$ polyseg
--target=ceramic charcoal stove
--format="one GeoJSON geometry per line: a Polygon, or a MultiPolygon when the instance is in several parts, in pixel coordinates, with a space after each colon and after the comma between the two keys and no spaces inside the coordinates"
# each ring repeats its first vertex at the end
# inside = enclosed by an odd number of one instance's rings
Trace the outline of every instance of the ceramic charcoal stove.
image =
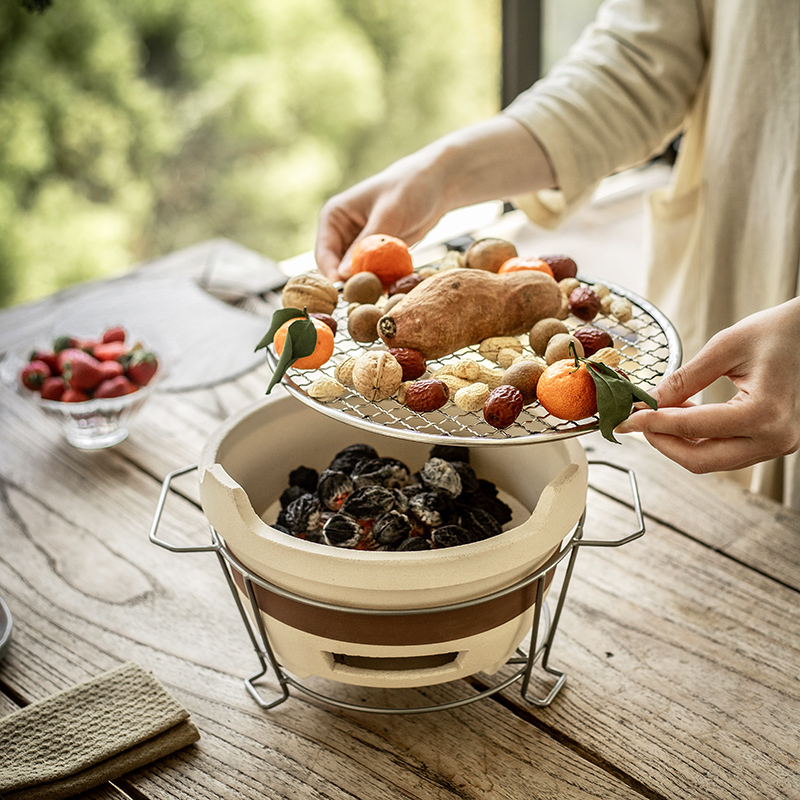
{"type": "MultiPolygon", "coordinates": [[[[510,431],[487,430],[481,419],[449,416],[446,407],[433,418],[408,412],[393,400],[369,403],[355,394],[324,406],[311,399],[295,377],[285,382],[289,395],[266,398],[227,420],[209,440],[198,465],[174,471],[165,479],[150,535],[152,541],[175,552],[216,551],[262,668],[245,682],[248,690],[263,708],[272,708],[288,698],[293,688],[339,706],[388,713],[428,711],[472,702],[519,681],[524,699],[537,706],[550,704],[567,676],[548,665],[550,651],[576,557],[582,546],[619,546],[645,533],[634,475],[629,472],[637,526],[634,532],[611,540],[589,541],[582,537],[590,465],[577,436],[597,427],[596,420],[577,424],[548,419],[537,406],[510,431]],[[407,552],[355,550],[299,539],[274,527],[276,511],[290,470],[302,464],[322,472],[337,452],[356,442],[372,445],[380,455],[400,459],[415,473],[429,457],[432,444],[454,444],[469,447],[470,463],[478,477],[493,482],[514,514],[502,533],[484,540],[447,548],[407,552]],[[422,708],[355,706],[309,688],[305,681],[313,676],[366,687],[397,688],[419,687],[502,671],[503,676],[494,685],[447,704],[422,708]],[[211,527],[211,545],[180,548],[160,539],[156,532],[172,479],[195,468],[199,472],[201,504],[211,527]],[[531,673],[536,661],[552,682],[544,697],[529,696],[531,673]],[[264,698],[256,682],[272,668],[282,688],[278,697],[264,698]],[[545,601],[558,566],[564,564],[556,609],[551,615],[545,601]]],[[[670,324],[647,302],[626,293],[635,304],[636,316],[623,330],[612,331],[626,349],[629,363],[659,378],[680,362],[680,344],[670,324]]],[[[357,345],[350,341],[334,358],[346,357],[357,345]]]]}

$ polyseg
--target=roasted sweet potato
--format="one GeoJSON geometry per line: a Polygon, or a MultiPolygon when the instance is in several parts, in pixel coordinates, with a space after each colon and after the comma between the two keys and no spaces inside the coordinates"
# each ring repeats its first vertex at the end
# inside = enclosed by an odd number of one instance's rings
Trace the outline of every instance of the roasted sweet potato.
{"type": "Polygon", "coordinates": [[[516,335],[528,331],[539,319],[555,316],[561,305],[561,293],[556,281],[544,273],[524,271],[501,275],[479,270],[459,268],[439,273],[422,282],[379,320],[378,329],[381,339],[390,347],[409,347],[420,351],[427,359],[436,359],[493,336],[516,335]]]}

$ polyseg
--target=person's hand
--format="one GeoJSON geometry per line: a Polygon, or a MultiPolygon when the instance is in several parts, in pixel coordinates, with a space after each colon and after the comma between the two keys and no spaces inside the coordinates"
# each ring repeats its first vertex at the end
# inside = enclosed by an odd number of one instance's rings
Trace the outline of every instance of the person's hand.
{"type": "Polygon", "coordinates": [[[656,449],[694,473],[737,469],[789,454],[800,448],[800,297],[774,308],[753,315],[714,336],[694,358],[660,383],[652,393],[659,403],[659,410],[639,410],[615,429],[619,433],[640,431],[656,449]],[[721,376],[729,378],[739,391],[727,404],[692,405],[689,399],[721,376]]]}
{"type": "Polygon", "coordinates": [[[547,157],[535,138],[519,123],[509,117],[500,115],[486,121],[455,131],[397,162],[378,174],[333,197],[323,206],[319,217],[315,256],[320,271],[332,280],[345,279],[350,276],[349,261],[353,246],[365,236],[378,233],[396,236],[411,245],[420,240],[438,221],[445,212],[481,201],[500,199],[555,186],[555,178],[547,157]]]}
{"type": "Polygon", "coordinates": [[[435,224],[447,209],[442,202],[441,182],[431,152],[422,150],[395,163],[385,170],[333,197],[323,205],[319,218],[315,257],[320,271],[333,281],[349,278],[349,258],[354,244],[365,236],[378,233],[396,236],[410,245],[422,238],[435,224]]]}

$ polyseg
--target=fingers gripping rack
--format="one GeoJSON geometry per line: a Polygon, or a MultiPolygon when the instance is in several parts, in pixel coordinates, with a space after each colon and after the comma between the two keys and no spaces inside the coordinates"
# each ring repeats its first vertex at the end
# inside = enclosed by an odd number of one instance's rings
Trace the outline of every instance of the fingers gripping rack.
{"type": "Polygon", "coordinates": [[[645,527],[636,478],[632,470],[604,461],[589,461],[590,467],[606,467],[628,474],[632,499],[632,509],[636,519],[636,530],[615,539],[583,539],[586,508],[574,530],[547,562],[518,582],[503,589],[470,600],[433,607],[405,609],[361,609],[311,599],[289,591],[253,573],[234,557],[214,528],[209,525],[211,544],[198,546],[175,545],[159,537],[158,530],[172,481],[198,468],[195,464],[172,471],[164,478],[149,535],[151,542],[174,553],[215,552],[260,664],[260,670],[245,679],[245,688],[261,709],[270,710],[288,699],[293,689],[320,701],[342,709],[392,715],[423,713],[460,707],[496,694],[519,682],[521,698],[533,707],[548,707],[566,682],[567,673],[549,665],[553,645],[579,550],[585,547],[619,547],[644,535],[645,527]],[[263,588],[280,597],[318,609],[355,614],[383,615],[396,617],[459,610],[499,598],[530,586],[534,587],[536,596],[531,630],[526,648],[520,646],[499,672],[496,682],[489,686],[482,675],[458,681],[473,691],[470,695],[451,701],[427,705],[389,707],[365,703],[350,703],[311,688],[285,670],[277,659],[262,617],[263,601],[259,604],[256,594],[263,588]],[[563,561],[565,566],[553,614],[544,595],[563,561]],[[271,667],[280,687],[276,695],[265,699],[256,683],[269,673],[271,667]],[[534,695],[530,689],[536,663],[550,686],[542,695],[534,695]],[[237,581],[244,591],[237,591],[237,581]]]}

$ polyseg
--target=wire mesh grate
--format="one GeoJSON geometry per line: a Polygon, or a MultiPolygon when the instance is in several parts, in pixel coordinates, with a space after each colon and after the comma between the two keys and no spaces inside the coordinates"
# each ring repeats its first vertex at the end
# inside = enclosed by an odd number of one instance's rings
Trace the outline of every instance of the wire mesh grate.
{"type": "MultiPolygon", "coordinates": [[[[549,441],[586,434],[599,428],[597,416],[578,421],[564,421],[549,414],[536,402],[525,407],[515,422],[506,429],[496,429],[485,421],[481,412],[467,412],[457,407],[451,399],[444,407],[434,412],[416,413],[393,398],[376,402],[368,401],[350,385],[343,396],[323,403],[307,395],[310,385],[321,376],[333,377],[338,364],[380,344],[362,345],[352,340],[347,331],[347,306],[340,302],[333,314],[338,326],[333,357],[317,370],[288,369],[282,383],[291,394],[324,414],[357,427],[386,435],[438,444],[461,444],[469,446],[519,444],[549,441]]],[[[677,333],[667,318],[649,302],[620,286],[604,282],[613,294],[630,299],[633,315],[627,322],[620,322],[614,317],[600,314],[590,324],[609,333],[622,358],[619,366],[633,382],[648,390],[654,387],[661,378],[677,369],[681,360],[681,344],[677,333]]],[[[428,363],[429,374],[441,367],[469,358],[497,370],[498,365],[481,355],[478,344],[428,363]]],[[[564,321],[571,332],[587,324],[571,315],[564,321]]],[[[527,341],[527,334],[519,337],[525,353],[532,353],[527,341]]],[[[277,359],[271,346],[268,350],[268,360],[274,369],[277,359]]],[[[580,276],[582,285],[591,286],[598,281],[580,276]]]]}

